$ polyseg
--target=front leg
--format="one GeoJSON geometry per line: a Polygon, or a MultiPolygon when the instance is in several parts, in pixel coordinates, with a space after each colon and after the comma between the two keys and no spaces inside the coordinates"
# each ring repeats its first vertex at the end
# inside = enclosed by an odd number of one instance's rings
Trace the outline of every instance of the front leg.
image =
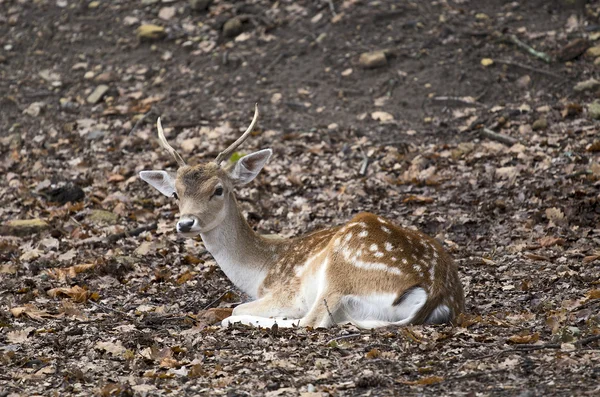
{"type": "Polygon", "coordinates": [[[247,325],[258,326],[265,328],[271,327],[276,323],[281,327],[291,327],[298,326],[299,318],[303,316],[302,309],[293,306],[290,301],[284,301],[280,298],[275,298],[273,294],[269,294],[259,299],[242,304],[234,308],[232,315],[222,321],[222,326],[226,327],[230,324],[240,322],[247,325]]]}

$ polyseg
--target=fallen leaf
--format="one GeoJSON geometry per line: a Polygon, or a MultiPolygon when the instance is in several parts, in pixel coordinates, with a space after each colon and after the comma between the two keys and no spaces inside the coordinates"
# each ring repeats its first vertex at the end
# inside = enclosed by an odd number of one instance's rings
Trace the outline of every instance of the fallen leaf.
{"type": "Polygon", "coordinates": [[[444,378],[443,377],[435,376],[432,376],[428,377],[422,378],[416,381],[408,381],[400,380],[401,383],[408,385],[415,385],[422,386],[431,385],[443,382],[444,378]]]}
{"type": "Polygon", "coordinates": [[[514,335],[509,338],[509,341],[516,344],[528,344],[537,342],[539,339],[539,333],[535,332],[537,333],[530,334],[524,333],[526,334],[520,334],[514,335]]]}
{"type": "Polygon", "coordinates": [[[555,245],[564,245],[565,241],[563,238],[561,238],[550,236],[541,237],[538,241],[542,248],[543,247],[551,247],[555,245]]]}
{"type": "Polygon", "coordinates": [[[493,65],[494,63],[493,59],[489,58],[483,58],[481,61],[481,65],[485,66],[485,67],[493,65]]]}
{"type": "Polygon", "coordinates": [[[393,121],[394,119],[393,115],[389,113],[382,111],[376,111],[371,113],[371,116],[373,120],[383,122],[393,121]]]}
{"type": "Polygon", "coordinates": [[[63,297],[67,297],[71,298],[75,302],[80,303],[87,302],[88,298],[92,298],[92,294],[90,291],[86,290],[76,285],[69,288],[54,288],[47,291],[47,294],[51,297],[56,298],[63,297]]]}
{"type": "Polygon", "coordinates": [[[25,305],[20,307],[11,308],[10,311],[13,316],[18,318],[24,315],[32,319],[39,321],[43,321],[44,318],[58,318],[63,316],[63,313],[55,315],[39,309],[34,306],[30,304],[25,305]]]}
{"type": "Polygon", "coordinates": [[[29,327],[20,330],[10,331],[6,334],[6,340],[11,343],[17,344],[21,344],[29,339],[29,334],[36,329],[33,327],[29,327]]]}
{"type": "Polygon", "coordinates": [[[60,268],[48,269],[43,272],[52,278],[57,279],[61,281],[66,281],[67,278],[74,278],[78,274],[94,268],[95,264],[82,264],[64,268],[60,268]]]}
{"type": "Polygon", "coordinates": [[[126,350],[121,341],[117,340],[116,342],[111,342],[109,341],[105,342],[101,341],[96,343],[94,346],[95,349],[104,351],[111,354],[112,356],[117,357],[121,356],[126,350]]]}

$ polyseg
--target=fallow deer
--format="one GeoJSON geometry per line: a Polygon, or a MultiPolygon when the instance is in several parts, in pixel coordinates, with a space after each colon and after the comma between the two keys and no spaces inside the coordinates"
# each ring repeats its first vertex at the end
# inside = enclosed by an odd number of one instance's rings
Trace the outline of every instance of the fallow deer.
{"type": "Polygon", "coordinates": [[[158,135],[161,146],[171,154],[179,165],[177,172],[163,171],[140,171],[140,177],[166,196],[177,199],[180,213],[176,231],[186,236],[200,235],[206,247],[231,282],[254,300],[235,307],[232,316],[222,321],[223,326],[236,322],[267,327],[276,323],[281,327],[302,326],[323,327],[349,322],[360,328],[375,328],[380,326],[452,322],[463,309],[464,297],[456,266],[438,242],[421,232],[396,226],[388,220],[370,213],[360,213],[344,225],[329,228],[291,239],[266,238],[254,232],[243,216],[235,198],[234,188],[248,184],[255,178],[272,155],[271,149],[260,150],[242,157],[234,163],[225,162],[249,136],[257,121],[259,111],[257,106],[252,122],[243,135],[211,162],[189,166],[167,141],[159,118],[157,122],[158,135]]]}

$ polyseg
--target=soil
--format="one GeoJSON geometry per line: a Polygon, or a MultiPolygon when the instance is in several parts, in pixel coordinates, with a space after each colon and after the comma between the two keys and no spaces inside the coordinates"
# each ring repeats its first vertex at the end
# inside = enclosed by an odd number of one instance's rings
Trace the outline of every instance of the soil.
{"type": "Polygon", "coordinates": [[[530,396],[597,395],[600,391],[600,194],[600,151],[597,71],[600,1],[290,1],[212,1],[207,10],[193,10],[187,1],[0,1],[0,223],[0,395],[303,395],[503,395],[530,396]],[[257,131],[236,156],[270,146],[276,153],[259,178],[239,192],[240,203],[256,231],[289,237],[344,222],[360,211],[374,212],[407,227],[415,227],[439,239],[456,260],[466,293],[467,309],[455,325],[415,326],[362,331],[348,325],[325,329],[256,329],[243,326],[218,327],[218,320],[247,298],[231,285],[198,238],[188,239],[176,235],[177,204],[144,184],[136,174],[143,169],[175,169],[176,164],[158,145],[154,123],[160,115],[168,138],[191,164],[211,160],[246,128],[256,102],[262,111],[257,131]],[[372,68],[361,65],[361,53],[384,50],[385,64],[372,68]],[[152,39],[135,32],[148,23],[165,28],[152,39]],[[516,45],[514,38],[553,58],[550,63],[516,45]]]}

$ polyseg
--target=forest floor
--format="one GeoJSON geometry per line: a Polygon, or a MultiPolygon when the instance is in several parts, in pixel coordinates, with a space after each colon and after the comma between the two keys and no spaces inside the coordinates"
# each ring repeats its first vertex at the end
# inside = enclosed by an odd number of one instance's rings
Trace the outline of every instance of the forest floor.
{"type": "Polygon", "coordinates": [[[592,0],[582,9],[564,1],[372,1],[214,0],[207,10],[193,10],[187,1],[166,0],[72,1],[62,0],[0,1],[0,364],[0,396],[254,395],[283,396],[366,395],[579,396],[600,394],[600,166],[599,103],[600,3],[592,0]],[[154,121],[160,114],[169,141],[192,163],[210,160],[248,126],[256,101],[262,113],[256,133],[240,150],[242,154],[271,146],[275,154],[261,175],[238,195],[251,225],[261,232],[291,236],[345,222],[358,212],[369,211],[437,237],[456,260],[466,295],[466,312],[455,325],[419,326],[362,331],[348,325],[325,329],[256,329],[238,325],[225,329],[213,324],[245,297],[234,289],[198,239],[186,239],[174,233],[178,205],[141,181],[136,174],[143,169],[175,169],[175,162],[158,146],[154,121]],[[545,54],[528,51],[517,44],[522,42],[545,54]]]}

